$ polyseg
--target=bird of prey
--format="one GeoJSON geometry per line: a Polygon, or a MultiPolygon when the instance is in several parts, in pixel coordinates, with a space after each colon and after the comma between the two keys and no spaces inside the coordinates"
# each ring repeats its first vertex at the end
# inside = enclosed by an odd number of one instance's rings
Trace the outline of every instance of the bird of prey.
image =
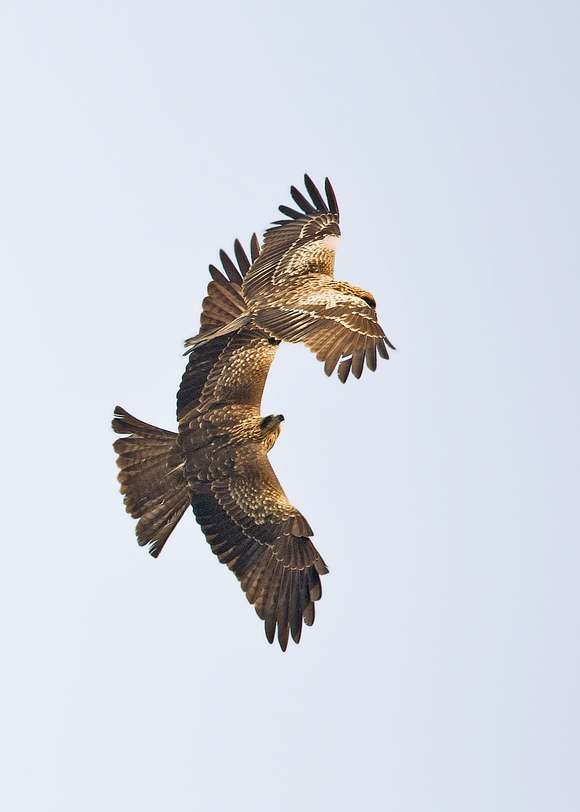
{"type": "MultiPolygon", "coordinates": [[[[315,617],[314,604],[321,596],[320,576],[329,571],[310,539],[313,533],[306,519],[288,500],[266,456],[279,435],[283,414],[260,416],[260,404],[267,375],[280,341],[264,330],[248,321],[193,348],[177,397],[178,433],[162,430],[136,419],[120,407],[116,407],[113,430],[123,436],[114,443],[120,470],[119,479],[127,510],[138,522],[136,529],[139,545],[150,544],[149,552],[156,558],[172,531],[190,505],[215,555],[233,571],[260,618],[264,620],[267,639],[272,643],[277,629],[280,646],[285,652],[290,634],[298,644],[303,622],[311,626],[315,617]]],[[[225,274],[210,265],[213,280],[204,299],[200,335],[217,333],[227,324],[238,319],[247,307],[242,294],[243,280],[251,263],[237,240],[235,244],[237,267],[224,252],[220,252],[225,274]]],[[[257,261],[260,249],[254,234],[251,247],[252,261],[257,261]]]]}
{"type": "Polygon", "coordinates": [[[286,219],[278,220],[266,232],[260,252],[243,279],[241,295],[245,304],[242,311],[222,326],[202,321],[203,329],[199,335],[187,340],[186,345],[198,346],[211,339],[247,325],[258,327],[277,340],[305,344],[323,361],[326,374],[330,376],[341,358],[338,370],[338,377],[344,384],[351,370],[356,379],[361,376],[365,361],[370,370],[376,370],[377,354],[388,360],[387,345],[394,349],[377,320],[375,299],[369,292],[357,287],[334,279],[335,252],[340,238],[339,213],[335,195],[328,178],[325,182],[326,202],[308,175],[303,178],[311,202],[295,187],[291,186],[291,196],[301,211],[281,205],[279,209],[286,219]]]}

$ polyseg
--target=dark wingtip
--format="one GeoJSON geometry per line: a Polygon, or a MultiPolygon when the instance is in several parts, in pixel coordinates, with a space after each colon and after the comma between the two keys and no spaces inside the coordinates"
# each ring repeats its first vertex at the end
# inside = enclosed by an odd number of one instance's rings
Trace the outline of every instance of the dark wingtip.
{"type": "Polygon", "coordinates": [[[239,240],[237,238],[234,242],[234,252],[238,263],[238,267],[242,277],[244,277],[249,269],[251,264],[249,259],[239,240]]]}
{"type": "Polygon", "coordinates": [[[372,344],[371,346],[366,349],[365,354],[367,366],[370,370],[374,372],[377,366],[377,357],[376,344],[372,344]]]}
{"type": "Polygon", "coordinates": [[[304,216],[304,214],[284,205],[280,205],[278,208],[280,212],[291,219],[295,220],[300,218],[304,216]]]}
{"type": "Polygon", "coordinates": [[[308,626],[312,626],[314,622],[315,618],[315,609],[314,604],[311,600],[305,608],[304,607],[303,613],[304,623],[308,626]]]}
{"type": "Polygon", "coordinates": [[[278,626],[278,638],[279,644],[283,652],[285,652],[287,648],[289,635],[289,628],[288,624],[280,626],[280,623],[278,626]]]}
{"type": "Polygon", "coordinates": [[[304,178],[305,186],[309,194],[316,209],[321,212],[328,213],[329,209],[318,189],[309,176],[305,173],[304,178]]]}
{"type": "Polygon", "coordinates": [[[269,643],[272,644],[274,640],[276,627],[276,620],[269,617],[265,621],[265,633],[269,643]]]}
{"type": "Polygon", "coordinates": [[[114,409],[114,417],[115,419],[119,418],[123,418],[129,414],[121,407],[117,405],[114,409]]]}
{"type": "Polygon", "coordinates": [[[260,246],[258,238],[255,232],[252,236],[250,246],[250,251],[252,262],[255,262],[258,257],[260,253],[260,246]]]}
{"type": "Polygon", "coordinates": [[[338,376],[341,383],[345,383],[349,375],[351,369],[352,363],[352,358],[350,357],[343,360],[340,364],[338,370],[338,376]]]}
{"type": "Polygon", "coordinates": [[[309,215],[315,212],[313,205],[308,201],[296,187],[291,186],[290,192],[293,199],[306,215],[309,215]]]}
{"type": "Polygon", "coordinates": [[[385,345],[384,340],[379,340],[376,345],[379,354],[383,359],[388,360],[389,356],[388,351],[385,345]]]}
{"type": "Polygon", "coordinates": [[[131,434],[131,429],[127,426],[126,419],[131,417],[129,413],[120,406],[116,406],[114,410],[114,417],[111,423],[111,427],[116,434],[131,434]]]}
{"type": "Polygon", "coordinates": [[[325,190],[329,206],[331,212],[335,214],[339,217],[339,210],[337,200],[332,186],[328,177],[325,180],[325,190]]]}
{"type": "Polygon", "coordinates": [[[300,642],[302,630],[302,625],[300,624],[301,625],[294,629],[293,628],[291,633],[294,641],[297,645],[300,642]]]}

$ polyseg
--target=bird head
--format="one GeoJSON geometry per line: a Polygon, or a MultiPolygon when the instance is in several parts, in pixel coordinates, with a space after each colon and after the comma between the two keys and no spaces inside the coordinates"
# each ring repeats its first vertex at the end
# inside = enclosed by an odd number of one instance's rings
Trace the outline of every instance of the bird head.
{"type": "Polygon", "coordinates": [[[262,436],[262,442],[268,451],[272,448],[281,431],[281,422],[286,418],[281,414],[276,415],[269,415],[263,418],[260,423],[260,432],[262,436]]]}

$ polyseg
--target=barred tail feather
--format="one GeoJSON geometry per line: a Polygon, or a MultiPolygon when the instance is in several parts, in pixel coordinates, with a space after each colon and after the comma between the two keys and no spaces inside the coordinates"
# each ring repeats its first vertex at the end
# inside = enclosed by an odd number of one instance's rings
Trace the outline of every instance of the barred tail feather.
{"type": "Polygon", "coordinates": [[[178,444],[176,433],[157,428],[137,419],[120,407],[116,407],[112,428],[118,434],[129,436],[117,439],[113,446],[118,455],[117,464],[121,470],[118,476],[127,512],[137,519],[136,534],[140,546],[150,545],[149,551],[152,556],[157,557],[171,533],[191,503],[191,498],[184,471],[184,464],[178,444]]]}

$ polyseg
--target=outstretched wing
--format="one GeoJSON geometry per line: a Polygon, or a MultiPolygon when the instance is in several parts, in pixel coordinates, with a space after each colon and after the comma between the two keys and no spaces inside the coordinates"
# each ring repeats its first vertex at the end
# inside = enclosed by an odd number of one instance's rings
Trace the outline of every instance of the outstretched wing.
{"type": "Polygon", "coordinates": [[[247,426],[259,422],[260,404],[266,377],[278,345],[266,334],[251,327],[244,327],[233,334],[218,337],[193,350],[178,397],[179,441],[185,464],[185,473],[190,489],[192,506],[197,520],[218,558],[236,574],[250,602],[264,621],[267,638],[272,643],[277,628],[280,645],[285,650],[290,632],[295,641],[299,642],[303,620],[310,625],[314,620],[314,602],[321,597],[320,577],[327,569],[309,538],[312,532],[306,520],[289,502],[272,469],[263,445],[251,440],[232,444],[232,438],[237,432],[242,439],[247,426]],[[199,378],[198,354],[207,362],[213,358],[212,370],[199,378]]]}
{"type": "Polygon", "coordinates": [[[303,621],[311,626],[315,618],[314,602],[322,597],[320,576],[329,571],[309,538],[312,532],[306,520],[288,501],[270,465],[264,450],[256,446],[246,447],[240,450],[242,458],[234,452],[228,459],[225,453],[221,455],[221,469],[231,471],[211,481],[192,483],[192,504],[196,517],[213,551],[237,576],[249,602],[253,604],[259,617],[264,620],[267,639],[272,643],[277,629],[279,644],[285,651],[290,633],[297,644],[300,639],[303,621]]]}
{"type": "Polygon", "coordinates": [[[306,344],[325,365],[325,374],[330,375],[342,357],[338,375],[341,381],[345,382],[351,370],[356,378],[361,376],[365,360],[371,370],[376,369],[377,353],[388,360],[387,345],[392,346],[377,320],[375,303],[372,295],[357,287],[334,280],[334,256],[340,234],[338,205],[329,180],[325,181],[326,201],[306,174],[305,184],[312,201],[308,201],[295,187],[291,187],[291,193],[301,212],[284,206],[278,207],[289,219],[277,221],[266,233],[261,251],[244,278],[241,292],[254,313],[254,322],[280,340],[306,344]]]}
{"type": "Polygon", "coordinates": [[[332,277],[334,270],[335,247],[340,236],[339,213],[333,189],[327,178],[325,182],[327,203],[309,177],[305,175],[305,186],[312,200],[312,204],[292,185],[291,193],[301,212],[285,206],[278,207],[287,219],[277,221],[265,233],[260,255],[245,276],[242,289],[245,299],[252,305],[262,306],[274,293],[273,287],[304,274],[319,273],[332,277]]]}
{"type": "Polygon", "coordinates": [[[279,302],[266,304],[255,314],[255,322],[277,338],[294,343],[305,343],[324,365],[326,374],[330,376],[341,358],[338,373],[340,381],[345,382],[351,369],[356,379],[361,377],[365,360],[372,372],[376,369],[377,353],[383,358],[388,359],[387,345],[392,346],[378,323],[374,306],[361,296],[364,292],[344,283],[324,280],[320,277],[309,276],[298,285],[287,286],[281,294],[279,302]]]}

